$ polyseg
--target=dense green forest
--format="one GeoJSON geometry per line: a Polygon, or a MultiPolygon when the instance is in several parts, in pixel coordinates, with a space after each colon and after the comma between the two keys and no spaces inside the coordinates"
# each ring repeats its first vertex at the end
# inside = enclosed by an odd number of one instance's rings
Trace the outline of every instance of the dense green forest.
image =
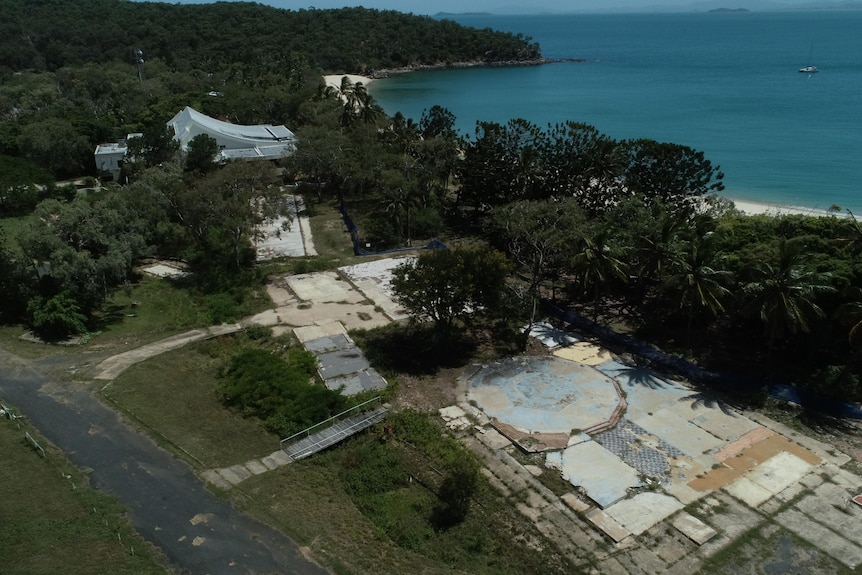
{"type": "Polygon", "coordinates": [[[95,174],[92,153],[97,144],[118,139],[128,133],[154,130],[187,105],[211,115],[246,124],[267,123],[284,124],[295,130],[311,120],[301,107],[318,91],[322,73],[371,73],[375,70],[462,62],[535,61],[540,57],[538,46],[519,36],[488,30],[471,29],[451,22],[387,11],[359,9],[288,11],[251,3],[231,2],[203,5],[177,5],[116,0],[52,1],[4,0],[0,36],[0,155],[27,159],[60,179],[95,174]]]}
{"type": "MultiPolygon", "coordinates": [[[[600,322],[624,328],[708,367],[741,371],[762,382],[785,381],[845,399],[857,399],[862,311],[862,229],[853,217],[745,217],[720,197],[723,175],[702,153],[685,146],[649,140],[617,141],[576,120],[553,126],[537,126],[517,118],[503,124],[480,122],[471,136],[455,133],[455,119],[447,109],[434,105],[419,118],[388,117],[359,82],[323,89],[322,71],[363,71],[394,65],[538,57],[538,47],[519,36],[467,29],[450,22],[364,9],[284,11],[253,4],[175,5],[96,0],[89,2],[10,2],[3,22],[0,100],[0,216],[25,218],[28,224],[0,252],[4,320],[27,322],[49,337],[100,326],[103,301],[132,278],[133,263],[146,255],[183,259],[195,273],[188,287],[214,302],[212,317],[222,320],[240,313],[245,290],[260,280],[251,246],[256,224],[279,211],[278,184],[294,181],[318,210],[332,202],[347,206],[358,226],[357,238],[379,250],[407,246],[432,238],[469,238],[506,254],[512,267],[501,316],[516,325],[536,319],[541,299],[553,299],[600,322]],[[185,105],[240,123],[285,123],[300,137],[297,151],[278,165],[229,164],[218,170],[179,155],[164,122],[185,105]],[[53,180],[93,173],[92,146],[134,131],[144,132],[123,175],[126,185],[83,196],[53,180]],[[137,67],[130,57],[134,49],[142,49],[146,60],[137,67]],[[249,209],[257,196],[265,209],[249,209]]],[[[434,318],[456,330],[472,324],[461,318],[434,318]]]]}
{"type": "Polygon", "coordinates": [[[335,10],[285,10],[248,2],[221,2],[209,5],[130,2],[125,0],[35,0],[4,0],[0,36],[0,64],[11,70],[56,71],[64,67],[125,61],[131,62],[136,50],[141,50],[147,59],[159,59],[172,69],[214,74],[239,66],[255,76],[262,71],[283,71],[293,55],[302,55],[312,67],[330,71],[368,73],[382,69],[463,62],[526,60],[539,58],[539,47],[522,37],[506,33],[466,28],[453,22],[388,11],[354,8],[335,10]]]}

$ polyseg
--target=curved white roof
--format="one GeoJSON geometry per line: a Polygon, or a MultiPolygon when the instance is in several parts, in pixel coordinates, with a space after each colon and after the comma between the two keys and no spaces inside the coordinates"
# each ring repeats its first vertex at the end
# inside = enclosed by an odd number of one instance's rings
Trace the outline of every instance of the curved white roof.
{"type": "Polygon", "coordinates": [[[216,140],[224,157],[264,158],[274,159],[292,153],[295,146],[295,135],[283,125],[258,125],[250,126],[238,125],[214,119],[187,106],[166,124],[174,129],[175,139],[179,141],[182,149],[187,149],[188,144],[196,135],[205,134],[216,140]]]}

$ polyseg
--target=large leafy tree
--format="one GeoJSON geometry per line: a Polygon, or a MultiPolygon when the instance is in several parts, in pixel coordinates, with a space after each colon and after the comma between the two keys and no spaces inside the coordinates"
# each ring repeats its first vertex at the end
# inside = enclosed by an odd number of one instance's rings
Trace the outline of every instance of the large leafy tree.
{"type": "Polygon", "coordinates": [[[211,172],[215,169],[215,160],[219,150],[218,142],[213,138],[205,134],[199,134],[190,140],[186,151],[185,162],[185,166],[186,170],[202,175],[211,172]]]}
{"type": "Polygon", "coordinates": [[[254,261],[253,241],[258,237],[260,225],[269,219],[282,215],[288,215],[281,200],[284,192],[278,184],[277,175],[273,167],[265,162],[231,162],[187,189],[177,189],[176,208],[183,224],[192,236],[196,248],[190,263],[200,272],[214,280],[226,280],[230,274],[249,267],[254,261]]]}
{"type": "Polygon", "coordinates": [[[475,138],[467,147],[458,173],[460,182],[459,200],[475,207],[480,214],[490,208],[517,200],[541,197],[542,168],[541,153],[543,134],[539,128],[524,119],[514,119],[503,125],[491,122],[481,122],[477,125],[475,138]]]}
{"type": "Polygon", "coordinates": [[[424,252],[415,260],[406,263],[393,270],[392,288],[400,303],[404,306],[415,321],[431,321],[435,325],[438,335],[446,341],[458,321],[466,321],[474,314],[486,313],[497,308],[505,285],[508,267],[505,257],[497,251],[482,247],[461,247],[453,249],[443,249],[424,252]]]}
{"type": "Polygon", "coordinates": [[[599,212],[614,204],[618,199],[615,192],[616,180],[623,172],[625,165],[622,150],[617,142],[602,134],[592,125],[569,121],[552,127],[547,134],[542,152],[546,173],[545,194],[557,197],[565,197],[569,196],[577,198],[584,208],[593,213],[599,212]]]}
{"type": "Polygon", "coordinates": [[[27,228],[20,241],[27,258],[34,263],[43,279],[41,291],[48,298],[63,292],[75,301],[83,313],[89,313],[100,305],[111,289],[128,278],[135,260],[148,252],[151,234],[150,222],[132,209],[128,197],[122,192],[107,194],[94,200],[78,198],[66,204],[52,199],[41,203],[35,213],[37,220],[27,228]]]}
{"type": "Polygon", "coordinates": [[[689,210],[692,206],[692,201],[701,198],[710,192],[718,192],[724,189],[722,172],[704,157],[704,153],[683,145],[668,143],[661,143],[647,138],[626,142],[628,154],[628,163],[625,173],[625,186],[629,192],[648,201],[660,201],[671,207],[689,210]]]}
{"type": "Polygon", "coordinates": [[[93,147],[68,119],[56,117],[51,117],[29,123],[22,128],[18,143],[20,149],[24,157],[51,173],[58,179],[79,176],[91,170],[93,147]]]}
{"type": "Polygon", "coordinates": [[[52,176],[28,160],[5,156],[0,156],[0,215],[22,215],[31,212],[41,199],[45,199],[53,182],[52,176]]]}
{"type": "Polygon", "coordinates": [[[539,289],[546,278],[557,275],[580,237],[580,233],[586,225],[586,216],[575,198],[569,198],[558,201],[551,200],[514,202],[496,210],[493,217],[494,231],[506,244],[511,258],[526,278],[525,293],[529,319],[523,334],[529,334],[536,317],[541,297],[539,289]]]}

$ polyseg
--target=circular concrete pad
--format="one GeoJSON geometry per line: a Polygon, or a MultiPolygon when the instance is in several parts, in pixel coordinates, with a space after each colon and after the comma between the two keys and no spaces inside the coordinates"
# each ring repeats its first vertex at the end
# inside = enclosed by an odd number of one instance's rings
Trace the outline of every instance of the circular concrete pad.
{"type": "Polygon", "coordinates": [[[586,430],[610,420],[620,400],[616,386],[613,380],[591,367],[554,357],[521,357],[504,360],[487,366],[471,377],[468,383],[468,399],[474,402],[489,417],[523,432],[531,434],[570,434],[574,430],[586,430]]]}

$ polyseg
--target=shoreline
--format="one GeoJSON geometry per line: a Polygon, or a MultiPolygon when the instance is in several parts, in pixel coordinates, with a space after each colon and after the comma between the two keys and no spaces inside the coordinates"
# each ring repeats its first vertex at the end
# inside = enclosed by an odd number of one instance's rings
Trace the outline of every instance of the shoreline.
{"type": "Polygon", "coordinates": [[[832,211],[824,209],[785,205],[769,202],[763,202],[748,200],[742,200],[727,196],[721,196],[733,202],[737,210],[748,216],[761,215],[776,217],[791,215],[800,215],[818,217],[830,216],[837,217],[851,217],[845,210],[837,211],[832,211]]]}
{"type": "MultiPolygon", "coordinates": [[[[432,70],[488,66],[523,65],[538,65],[566,61],[583,61],[579,59],[549,60],[542,59],[515,63],[488,63],[484,62],[451,64],[445,65],[426,65],[375,71],[371,75],[349,74],[327,74],[322,76],[324,83],[328,86],[340,89],[342,78],[346,77],[354,84],[360,83],[366,87],[378,80],[387,78],[391,75],[423,70],[432,70]]],[[[834,211],[826,209],[798,206],[762,201],[737,199],[729,195],[720,196],[733,202],[736,209],[743,214],[749,216],[762,215],[776,217],[791,215],[799,215],[817,217],[831,216],[836,217],[851,217],[847,210],[834,211]]]]}
{"type": "Polygon", "coordinates": [[[373,82],[374,82],[375,78],[356,74],[328,74],[322,76],[325,85],[340,89],[342,78],[346,77],[354,84],[361,83],[366,87],[373,82]]]}
{"type": "Polygon", "coordinates": [[[328,82],[334,78],[339,85],[341,77],[348,76],[353,81],[361,81],[366,85],[374,80],[383,79],[396,75],[419,71],[427,71],[481,67],[511,67],[536,66],[559,63],[572,62],[579,63],[588,61],[583,58],[536,58],[538,59],[494,61],[481,61],[483,60],[461,62],[428,64],[418,64],[395,68],[386,68],[368,71],[364,74],[345,73],[341,74],[326,74],[322,77],[328,82]]]}

